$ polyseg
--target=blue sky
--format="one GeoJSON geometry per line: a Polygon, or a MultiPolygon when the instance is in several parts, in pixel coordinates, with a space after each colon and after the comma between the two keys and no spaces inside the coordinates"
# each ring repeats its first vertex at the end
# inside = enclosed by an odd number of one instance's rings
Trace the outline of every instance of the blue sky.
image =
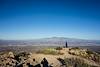
{"type": "Polygon", "coordinates": [[[93,39],[100,40],[100,1],[98,0],[0,0],[0,39],[32,39],[37,38],[54,37],[67,37],[74,38],[89,39],[93,39]]]}

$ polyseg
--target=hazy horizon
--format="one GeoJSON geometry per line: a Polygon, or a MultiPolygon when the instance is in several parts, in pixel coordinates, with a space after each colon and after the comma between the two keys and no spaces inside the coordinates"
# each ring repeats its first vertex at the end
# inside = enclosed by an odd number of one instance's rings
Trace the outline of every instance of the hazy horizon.
{"type": "Polygon", "coordinates": [[[76,39],[81,40],[85,40],[96,41],[100,41],[99,39],[87,39],[77,38],[65,37],[59,37],[61,36],[57,37],[53,36],[52,37],[48,37],[36,38],[24,39],[0,39],[1,40],[19,40],[17,41],[24,40],[38,40],[42,39],[40,40],[45,39],[51,39],[58,38],[56,39],[64,38],[69,39],[73,39],[78,40],[76,39]]]}
{"type": "Polygon", "coordinates": [[[99,32],[100,26],[100,0],[0,0],[0,39],[11,40],[16,40],[33,39],[43,38],[52,37],[60,37],[77,38],[81,39],[96,40],[100,40],[100,30],[99,32]]]}

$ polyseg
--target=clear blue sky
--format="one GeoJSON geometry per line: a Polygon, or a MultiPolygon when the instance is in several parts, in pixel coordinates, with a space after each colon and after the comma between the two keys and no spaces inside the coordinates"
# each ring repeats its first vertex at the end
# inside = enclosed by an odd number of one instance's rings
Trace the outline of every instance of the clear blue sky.
{"type": "Polygon", "coordinates": [[[37,38],[54,37],[69,37],[73,38],[90,39],[95,39],[100,40],[100,0],[0,0],[0,39],[32,39],[37,38]]]}

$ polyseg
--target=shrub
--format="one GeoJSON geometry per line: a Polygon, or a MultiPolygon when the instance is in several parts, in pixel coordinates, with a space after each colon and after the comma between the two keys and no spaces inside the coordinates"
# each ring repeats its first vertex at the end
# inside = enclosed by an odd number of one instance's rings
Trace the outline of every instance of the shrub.
{"type": "Polygon", "coordinates": [[[86,53],[90,54],[94,54],[93,51],[87,50],[86,53]]]}
{"type": "Polygon", "coordinates": [[[62,47],[56,47],[58,48],[54,48],[57,50],[62,50],[62,47]]]}
{"type": "Polygon", "coordinates": [[[72,47],[74,48],[70,48],[76,50],[77,49],[81,49],[78,47],[72,47]]]}

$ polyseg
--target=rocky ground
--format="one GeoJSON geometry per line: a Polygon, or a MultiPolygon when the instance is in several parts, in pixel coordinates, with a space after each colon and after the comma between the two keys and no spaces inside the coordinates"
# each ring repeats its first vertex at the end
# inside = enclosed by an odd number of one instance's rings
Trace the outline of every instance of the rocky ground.
{"type": "Polygon", "coordinates": [[[86,49],[74,48],[62,48],[58,47],[60,48],[51,48],[45,49],[45,50],[40,52],[40,51],[35,53],[33,52],[34,53],[26,52],[15,53],[13,52],[1,52],[0,55],[0,67],[43,67],[43,64],[44,63],[46,66],[46,64],[49,65],[45,67],[100,67],[100,55],[98,53],[92,52],[86,49]],[[44,62],[43,63],[41,62],[44,61],[44,57],[46,61],[44,62]]]}

